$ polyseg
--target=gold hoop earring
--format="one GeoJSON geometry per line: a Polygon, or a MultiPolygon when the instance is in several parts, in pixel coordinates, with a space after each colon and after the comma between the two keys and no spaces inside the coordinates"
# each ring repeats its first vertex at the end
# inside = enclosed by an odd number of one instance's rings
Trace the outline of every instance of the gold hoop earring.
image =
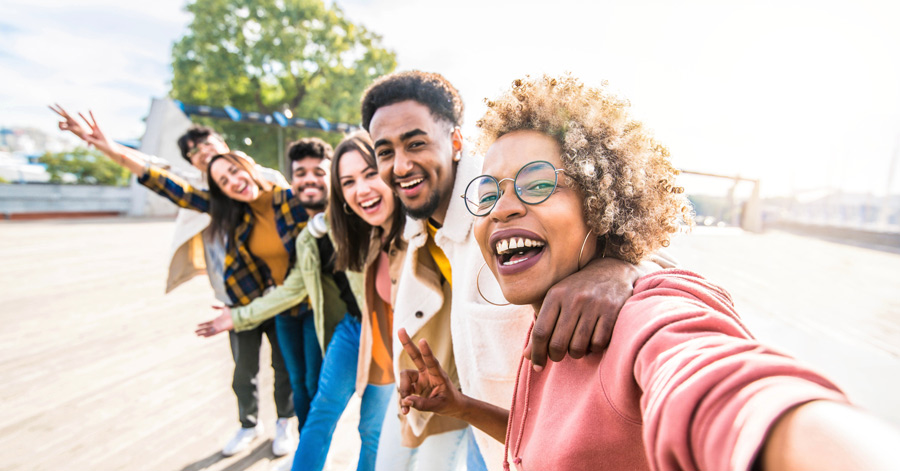
{"type": "Polygon", "coordinates": [[[480,283],[479,283],[481,271],[486,267],[486,261],[479,269],[476,276],[476,288],[478,293],[482,298],[483,300],[492,305],[496,306],[500,306],[500,307],[512,304],[508,302],[503,304],[496,303],[489,300],[484,296],[480,288],[480,283]]]}
{"type": "Polygon", "coordinates": [[[348,205],[346,202],[344,202],[342,208],[344,213],[348,215],[352,215],[353,214],[348,205]]]}
{"type": "Polygon", "coordinates": [[[590,229],[585,238],[582,245],[581,249],[579,253],[578,262],[578,269],[579,271],[582,267],[581,262],[584,249],[588,240],[588,239],[592,233],[592,229],[590,229]]]}

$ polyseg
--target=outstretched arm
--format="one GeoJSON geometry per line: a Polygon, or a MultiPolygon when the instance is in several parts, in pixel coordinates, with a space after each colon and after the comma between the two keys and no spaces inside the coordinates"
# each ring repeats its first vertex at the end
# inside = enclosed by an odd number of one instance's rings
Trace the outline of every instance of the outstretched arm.
{"type": "Polygon", "coordinates": [[[567,353],[573,358],[580,358],[589,352],[600,352],[608,345],[620,310],[632,293],[634,283],[643,273],[634,265],[617,259],[602,258],[592,260],[588,265],[554,285],[546,295],[524,354],[534,365],[535,370],[540,371],[546,363],[548,355],[551,361],[561,361],[567,353]]]}
{"type": "Polygon", "coordinates": [[[418,347],[412,342],[405,329],[400,328],[398,335],[405,352],[410,356],[417,368],[416,370],[405,370],[400,373],[398,390],[400,398],[400,411],[406,415],[411,407],[421,411],[428,411],[462,420],[483,431],[498,441],[504,444],[509,413],[507,410],[465,395],[454,387],[447,374],[433,354],[426,340],[420,340],[418,347]]]}
{"type": "Polygon", "coordinates": [[[830,469],[897,469],[900,465],[900,458],[897,451],[900,446],[900,432],[876,418],[848,405],[832,401],[814,401],[799,406],[783,415],[769,432],[757,461],[763,470],[769,471],[792,470],[796,471],[830,469]]]}
{"type": "MultiPolygon", "coordinates": [[[[284,280],[282,285],[277,286],[245,306],[224,307],[212,306],[221,313],[216,318],[198,325],[195,332],[198,336],[209,337],[228,330],[243,331],[257,327],[264,321],[301,303],[309,294],[304,277],[303,262],[303,255],[298,255],[292,268],[284,280]]],[[[296,239],[295,245],[297,254],[302,254],[310,248],[307,243],[310,239],[307,228],[296,239]]]]}
{"type": "Polygon", "coordinates": [[[229,331],[234,329],[234,325],[232,321],[232,314],[230,308],[227,306],[221,306],[215,305],[212,306],[214,310],[221,311],[221,314],[212,320],[199,324],[195,330],[195,334],[202,337],[211,337],[220,333],[229,331]]]}
{"type": "Polygon", "coordinates": [[[235,306],[230,309],[230,319],[233,324],[234,330],[239,331],[252,329],[264,321],[301,303],[309,295],[301,265],[302,259],[302,250],[307,250],[306,246],[302,245],[304,235],[297,237],[297,254],[296,261],[283,283],[262,296],[256,298],[250,304],[243,306],[235,306]]]}
{"type": "Polygon", "coordinates": [[[139,176],[143,175],[150,157],[140,152],[114,142],[103,133],[92,113],[89,112],[90,119],[79,113],[81,117],[89,127],[85,128],[64,109],[56,103],[55,107],[50,105],[51,110],[58,114],[62,119],[58,124],[60,130],[71,132],[87,143],[92,145],[107,156],[113,161],[139,176]]]}

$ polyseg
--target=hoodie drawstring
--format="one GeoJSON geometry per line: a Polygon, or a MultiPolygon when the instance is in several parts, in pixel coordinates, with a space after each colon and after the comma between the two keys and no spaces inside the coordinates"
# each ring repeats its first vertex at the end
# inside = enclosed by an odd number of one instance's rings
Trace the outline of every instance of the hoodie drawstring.
{"type": "MultiPolygon", "coordinates": [[[[524,355],[521,355],[514,388],[514,393],[510,410],[510,417],[506,432],[503,467],[504,471],[510,471],[509,461],[508,463],[511,427],[515,414],[520,377],[525,360],[524,355]]],[[[522,439],[523,437],[528,410],[531,382],[531,372],[532,368],[528,368],[526,372],[525,397],[524,408],[522,419],[513,450],[514,458],[515,465],[521,464],[521,460],[518,456],[522,439]]],[[[535,323],[533,321],[527,332],[525,345],[522,350],[527,346],[529,340],[535,323]]]]}

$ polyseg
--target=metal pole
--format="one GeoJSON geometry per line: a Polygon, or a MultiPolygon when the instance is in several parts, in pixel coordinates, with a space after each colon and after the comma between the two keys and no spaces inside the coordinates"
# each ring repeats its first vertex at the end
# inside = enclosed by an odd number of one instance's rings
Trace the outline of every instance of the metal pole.
{"type": "Polygon", "coordinates": [[[887,177],[887,184],[884,197],[881,206],[877,223],[878,228],[883,230],[887,229],[891,207],[891,192],[893,181],[893,177],[897,167],[898,159],[900,156],[900,133],[898,133],[896,143],[889,167],[887,177]]]}
{"type": "Polygon", "coordinates": [[[283,129],[279,126],[277,129],[278,141],[278,145],[277,147],[278,151],[278,155],[277,159],[279,166],[279,171],[283,174],[281,175],[286,175],[285,171],[286,167],[286,158],[284,152],[284,148],[283,129]]]}

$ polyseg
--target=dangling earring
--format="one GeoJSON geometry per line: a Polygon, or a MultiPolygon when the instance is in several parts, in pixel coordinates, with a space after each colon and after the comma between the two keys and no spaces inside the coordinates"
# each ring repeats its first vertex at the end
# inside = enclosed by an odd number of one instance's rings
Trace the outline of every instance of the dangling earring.
{"type": "Polygon", "coordinates": [[[481,296],[483,300],[492,305],[497,306],[506,306],[512,304],[508,302],[503,304],[496,303],[489,300],[484,296],[480,288],[480,283],[479,283],[481,271],[486,267],[486,261],[479,269],[476,278],[476,288],[479,295],[481,296]]]}
{"type": "MultiPolygon", "coordinates": [[[[592,229],[590,229],[585,238],[582,245],[581,249],[579,253],[578,262],[578,270],[582,269],[581,261],[583,253],[583,251],[589,238],[592,233],[592,229]]],[[[605,254],[605,249],[604,251],[604,256],[605,254]]]]}
{"type": "Polygon", "coordinates": [[[462,154],[462,145],[457,143],[459,142],[458,141],[454,141],[453,148],[453,156],[452,158],[454,162],[458,162],[461,160],[462,154]]]}
{"type": "Polygon", "coordinates": [[[353,214],[348,205],[346,202],[344,202],[342,208],[343,208],[343,212],[348,215],[352,215],[353,214]]]}

